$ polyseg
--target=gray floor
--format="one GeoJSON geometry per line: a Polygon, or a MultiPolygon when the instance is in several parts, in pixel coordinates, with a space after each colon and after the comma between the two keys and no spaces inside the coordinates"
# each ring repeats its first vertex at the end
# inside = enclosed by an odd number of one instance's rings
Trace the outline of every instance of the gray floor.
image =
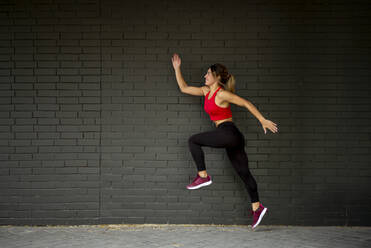
{"type": "Polygon", "coordinates": [[[0,248],[21,247],[80,247],[98,248],[107,247],[162,247],[166,248],[183,247],[219,247],[223,248],[232,247],[314,247],[371,247],[371,227],[309,227],[287,226],[259,226],[257,230],[253,231],[247,226],[190,225],[101,225],[96,226],[49,226],[41,227],[19,226],[0,226],[0,248]]]}

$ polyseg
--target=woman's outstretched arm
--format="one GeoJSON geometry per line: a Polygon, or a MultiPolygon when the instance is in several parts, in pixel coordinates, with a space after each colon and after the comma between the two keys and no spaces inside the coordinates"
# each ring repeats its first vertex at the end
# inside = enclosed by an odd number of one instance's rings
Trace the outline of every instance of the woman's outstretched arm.
{"type": "Polygon", "coordinates": [[[277,124],[271,121],[264,118],[263,116],[253,104],[249,101],[233,93],[223,90],[225,91],[219,92],[218,93],[218,97],[219,97],[224,101],[235,104],[239,106],[244,107],[250,111],[260,122],[263,128],[265,133],[267,128],[274,133],[278,132],[277,124]]]}
{"type": "Polygon", "coordinates": [[[181,60],[178,54],[174,54],[172,58],[172,62],[176,77],[177,82],[180,89],[182,93],[199,96],[204,96],[204,91],[202,87],[196,87],[188,86],[183,77],[180,69],[181,61],[181,60]]]}

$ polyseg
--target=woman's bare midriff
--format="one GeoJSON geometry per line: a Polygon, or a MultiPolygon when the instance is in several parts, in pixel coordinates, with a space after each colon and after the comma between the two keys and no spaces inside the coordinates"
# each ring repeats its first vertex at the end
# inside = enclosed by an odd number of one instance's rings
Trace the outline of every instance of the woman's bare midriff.
{"type": "Polygon", "coordinates": [[[216,127],[220,124],[224,122],[231,121],[232,121],[232,117],[230,118],[229,118],[221,120],[214,121],[214,123],[216,126],[216,127]]]}

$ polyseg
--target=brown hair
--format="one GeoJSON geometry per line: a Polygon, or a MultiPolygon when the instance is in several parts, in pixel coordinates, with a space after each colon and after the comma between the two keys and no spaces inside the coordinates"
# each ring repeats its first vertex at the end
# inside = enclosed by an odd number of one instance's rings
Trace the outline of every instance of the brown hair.
{"type": "Polygon", "coordinates": [[[220,77],[220,83],[223,87],[224,89],[229,91],[233,93],[235,92],[235,80],[233,75],[229,73],[227,69],[224,65],[217,63],[210,66],[210,69],[215,77],[221,76],[220,77]]]}

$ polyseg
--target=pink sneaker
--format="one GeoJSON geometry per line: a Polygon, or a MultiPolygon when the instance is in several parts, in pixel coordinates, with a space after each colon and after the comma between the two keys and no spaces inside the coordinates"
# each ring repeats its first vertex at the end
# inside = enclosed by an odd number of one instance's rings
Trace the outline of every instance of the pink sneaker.
{"type": "Polygon", "coordinates": [[[252,229],[255,229],[260,223],[267,210],[266,206],[265,208],[261,203],[259,207],[256,211],[252,211],[253,218],[252,229]]]}
{"type": "Polygon", "coordinates": [[[187,185],[187,189],[191,190],[196,189],[198,189],[205,186],[209,186],[212,182],[211,179],[209,175],[205,178],[203,178],[198,175],[197,176],[193,181],[191,184],[187,185]]]}

